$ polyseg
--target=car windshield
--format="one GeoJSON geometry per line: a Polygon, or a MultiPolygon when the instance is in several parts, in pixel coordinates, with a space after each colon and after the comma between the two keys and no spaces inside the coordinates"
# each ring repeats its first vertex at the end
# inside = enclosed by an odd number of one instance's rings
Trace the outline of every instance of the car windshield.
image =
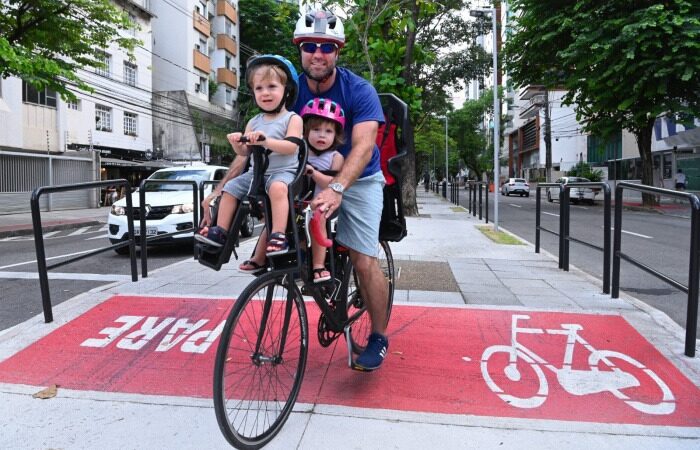
{"type": "Polygon", "coordinates": [[[526,182],[525,179],[514,179],[514,182],[517,183],[524,183],[526,182]]]}
{"type": "MultiPolygon", "coordinates": [[[[209,172],[206,170],[194,170],[165,171],[153,173],[148,179],[151,180],[180,180],[195,181],[199,185],[200,182],[209,179],[209,172]]],[[[148,192],[179,191],[191,191],[193,187],[189,184],[157,184],[147,184],[144,189],[148,192]]]]}
{"type": "Polygon", "coordinates": [[[576,177],[570,177],[568,181],[568,182],[572,183],[573,182],[589,182],[590,180],[586,179],[588,178],[576,177]]]}

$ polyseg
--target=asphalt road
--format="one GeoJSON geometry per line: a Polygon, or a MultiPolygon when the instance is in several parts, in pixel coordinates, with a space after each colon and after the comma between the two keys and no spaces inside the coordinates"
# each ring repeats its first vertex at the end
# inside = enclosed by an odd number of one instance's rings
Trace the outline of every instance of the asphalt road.
{"type": "MultiPolygon", "coordinates": [[[[689,270],[690,226],[689,214],[680,211],[674,215],[624,209],[622,221],[622,252],[687,286],[689,270]]],[[[685,326],[687,310],[687,294],[626,262],[621,260],[620,289],[629,294],[664,312],[680,325],[685,326]]],[[[536,205],[534,191],[529,197],[499,196],[499,226],[535,244],[535,219],[536,205]]],[[[603,213],[602,200],[597,200],[594,205],[571,205],[571,216],[570,235],[575,238],[603,248],[603,213]]],[[[603,252],[572,241],[570,245],[570,264],[602,280],[603,276],[603,252]]],[[[548,203],[543,196],[541,204],[541,226],[558,232],[559,216],[559,202],[548,203]]],[[[554,255],[558,255],[558,237],[546,232],[541,232],[541,248],[554,255]]],[[[460,203],[466,207],[468,202],[467,190],[460,190],[460,203]]],[[[493,195],[489,195],[489,218],[493,222],[493,195]]]]}
{"type": "MultiPolygon", "coordinates": [[[[35,248],[32,235],[0,238],[0,321],[0,331],[22,322],[42,312],[41,292],[38,279],[35,248]]],[[[110,250],[48,271],[51,301],[54,306],[77,295],[99,286],[122,280],[131,280],[130,260],[128,256],[117,255],[114,251],[110,250]]],[[[106,225],[95,226],[49,232],[44,235],[47,260],[47,264],[54,264],[73,256],[109,245],[106,225]]],[[[175,246],[148,247],[148,268],[149,272],[188,258],[192,258],[192,246],[191,241],[175,246]]],[[[140,275],[141,265],[137,246],[137,266],[140,275]]]]}

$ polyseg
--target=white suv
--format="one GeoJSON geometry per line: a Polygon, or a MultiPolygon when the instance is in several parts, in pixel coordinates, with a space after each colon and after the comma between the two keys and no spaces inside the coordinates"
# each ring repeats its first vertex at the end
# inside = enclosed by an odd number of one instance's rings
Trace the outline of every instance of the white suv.
{"type": "Polygon", "coordinates": [[[529,198],[529,186],[525,179],[519,178],[509,178],[501,187],[501,195],[509,196],[512,194],[518,194],[522,197],[523,195],[529,198]]]}
{"type": "MultiPolygon", "coordinates": [[[[154,184],[146,184],[146,235],[150,236],[169,233],[194,228],[192,209],[200,205],[193,203],[192,186],[184,184],[154,184]]],[[[225,175],[228,169],[221,166],[195,165],[190,166],[166,168],[155,172],[147,179],[160,180],[191,180],[199,183],[206,180],[214,181],[221,180],[225,175]]],[[[113,204],[108,219],[108,237],[111,243],[115,244],[128,239],[128,230],[126,210],[126,199],[122,198],[113,204]]],[[[189,232],[153,241],[152,244],[169,244],[185,242],[191,246],[193,233],[189,232]]],[[[135,191],[132,195],[132,202],[134,213],[134,228],[136,237],[140,235],[139,211],[139,193],[135,191]]],[[[253,231],[253,220],[250,216],[245,218],[240,232],[244,236],[250,236],[253,231]]],[[[128,247],[124,247],[114,250],[120,254],[128,254],[128,247]]],[[[205,195],[212,190],[210,185],[205,191],[205,195]]]]}

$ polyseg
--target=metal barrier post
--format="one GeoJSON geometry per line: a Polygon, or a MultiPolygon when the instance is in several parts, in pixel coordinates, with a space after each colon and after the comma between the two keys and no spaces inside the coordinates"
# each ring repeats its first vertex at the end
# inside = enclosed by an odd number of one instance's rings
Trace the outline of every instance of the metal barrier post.
{"type": "Polygon", "coordinates": [[[445,180],[442,186],[442,194],[443,198],[447,199],[447,181],[445,180]]]}
{"type": "Polygon", "coordinates": [[[540,232],[541,220],[540,216],[541,206],[541,187],[538,185],[536,189],[536,224],[535,247],[535,252],[540,254],[540,232]]]}
{"type": "Polygon", "coordinates": [[[685,355],[691,357],[695,357],[695,347],[697,328],[698,302],[700,279],[700,210],[697,206],[692,208],[691,219],[691,236],[688,287],[688,302],[686,324],[685,349],[685,355]]]}
{"type": "Polygon", "coordinates": [[[621,244],[622,216],[623,194],[622,186],[618,184],[615,190],[615,213],[614,228],[613,251],[612,287],[611,298],[619,298],[620,271],[621,261],[621,244]]]}
{"type": "Polygon", "coordinates": [[[479,185],[479,220],[482,220],[482,192],[483,182],[480,182],[479,185]]]}
{"type": "Polygon", "coordinates": [[[486,191],[485,198],[485,223],[488,224],[489,222],[489,196],[488,185],[486,185],[485,190],[486,191]]]}
{"type": "Polygon", "coordinates": [[[34,235],[34,239],[37,258],[38,273],[42,298],[42,305],[45,323],[49,323],[53,321],[53,317],[48,280],[48,271],[46,265],[46,260],[39,208],[39,198],[35,191],[32,195],[30,202],[32,217],[34,235]]]}
{"type": "Polygon", "coordinates": [[[560,238],[563,251],[562,253],[563,257],[562,267],[564,271],[569,271],[569,257],[570,243],[569,239],[570,229],[570,191],[569,186],[564,186],[563,192],[560,195],[560,222],[562,225],[562,230],[563,232],[560,238]]]}
{"type": "Polygon", "coordinates": [[[606,182],[603,186],[604,198],[604,230],[603,251],[604,255],[603,272],[603,293],[608,294],[610,293],[610,285],[611,245],[611,238],[610,234],[611,230],[611,194],[609,185],[606,182]]]}

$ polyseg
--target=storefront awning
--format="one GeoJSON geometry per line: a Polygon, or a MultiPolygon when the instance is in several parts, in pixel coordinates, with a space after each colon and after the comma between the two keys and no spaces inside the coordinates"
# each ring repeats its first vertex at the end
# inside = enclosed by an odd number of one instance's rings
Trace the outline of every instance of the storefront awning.
{"type": "Polygon", "coordinates": [[[143,167],[142,163],[137,161],[124,160],[115,158],[101,157],[101,165],[108,167],[143,167]]]}

